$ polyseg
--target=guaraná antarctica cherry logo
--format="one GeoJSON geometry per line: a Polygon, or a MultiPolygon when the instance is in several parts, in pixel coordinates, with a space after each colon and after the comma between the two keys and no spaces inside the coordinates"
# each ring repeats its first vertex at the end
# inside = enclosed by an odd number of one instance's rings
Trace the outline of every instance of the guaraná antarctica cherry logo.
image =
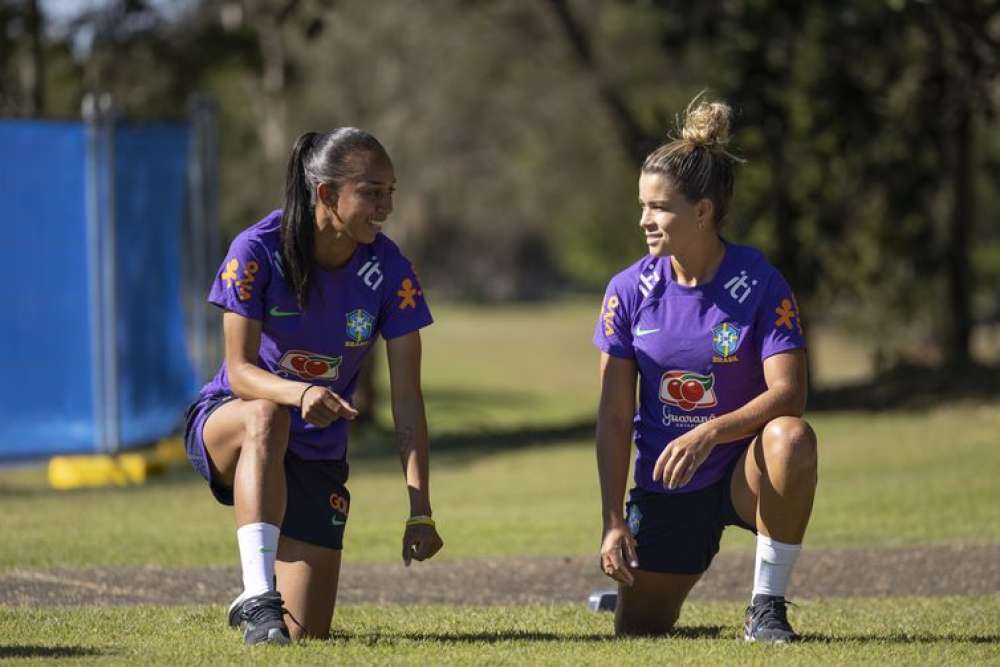
{"type": "Polygon", "coordinates": [[[279,363],[282,368],[306,379],[315,379],[336,380],[339,376],[339,367],[342,361],[342,357],[330,357],[306,351],[292,350],[284,354],[279,363]]]}
{"type": "Polygon", "coordinates": [[[708,408],[717,405],[717,399],[714,390],[715,379],[713,374],[704,375],[688,371],[681,371],[675,370],[664,373],[661,379],[659,399],[664,403],[679,407],[683,410],[690,411],[696,408],[708,408]]]}

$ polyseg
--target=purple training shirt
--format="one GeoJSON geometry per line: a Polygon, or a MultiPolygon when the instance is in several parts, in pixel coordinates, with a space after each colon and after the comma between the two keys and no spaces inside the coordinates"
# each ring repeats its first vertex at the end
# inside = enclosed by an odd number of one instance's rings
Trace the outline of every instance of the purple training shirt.
{"type": "Polygon", "coordinates": [[[610,355],[636,361],[640,380],[638,411],[634,419],[637,454],[634,475],[637,486],[655,493],[686,493],[706,487],[720,480],[727,466],[742,453],[753,437],[717,445],[686,486],[669,492],[651,477],[656,460],[670,442],[697,425],[740,408],[766,389],[762,361],[775,354],[805,346],[795,297],[781,274],[754,248],[726,243],[725,255],[715,278],[705,285],[687,288],[674,281],[670,259],[648,256],[611,278],[594,335],[594,345],[610,355]]]}
{"type": "MultiPolygon", "coordinates": [[[[349,401],[353,393],[359,368],[379,335],[389,340],[430,325],[432,318],[411,264],[389,238],[380,233],[372,244],[360,244],[346,265],[330,272],[317,268],[305,311],[301,313],[294,294],[284,278],[280,246],[281,210],[277,210],[236,236],[212,286],[208,300],[219,307],[262,323],[262,334],[257,366],[286,379],[326,386],[349,401]]],[[[296,408],[291,410],[290,450],[303,459],[340,459],[346,455],[348,423],[340,418],[324,429],[305,422],[296,408]]],[[[199,392],[201,397],[232,393],[224,362],[216,376],[199,392]]]]}

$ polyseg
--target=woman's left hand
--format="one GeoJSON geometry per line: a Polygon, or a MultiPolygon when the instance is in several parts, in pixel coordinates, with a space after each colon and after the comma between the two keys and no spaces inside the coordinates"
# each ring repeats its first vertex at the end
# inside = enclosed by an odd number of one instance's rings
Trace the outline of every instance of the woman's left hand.
{"type": "Polygon", "coordinates": [[[434,526],[421,524],[406,526],[403,537],[403,550],[402,554],[404,565],[408,567],[412,560],[422,561],[433,557],[443,546],[443,541],[437,532],[434,526]]]}
{"type": "Polygon", "coordinates": [[[677,489],[689,483],[696,471],[709,455],[716,444],[709,421],[692,429],[683,435],[671,441],[657,459],[653,472],[653,480],[662,482],[666,489],[677,489]]]}

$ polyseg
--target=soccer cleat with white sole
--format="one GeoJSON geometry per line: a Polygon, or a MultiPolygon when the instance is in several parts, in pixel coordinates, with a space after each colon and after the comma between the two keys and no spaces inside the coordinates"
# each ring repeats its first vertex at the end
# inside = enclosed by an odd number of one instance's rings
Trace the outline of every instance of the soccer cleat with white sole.
{"type": "Polygon", "coordinates": [[[744,626],[744,640],[753,642],[784,643],[797,641],[799,637],[791,627],[787,619],[787,608],[788,603],[782,596],[771,596],[758,594],[754,596],[751,605],[747,608],[744,626]]]}
{"type": "Polygon", "coordinates": [[[230,627],[238,628],[242,626],[244,630],[244,642],[249,645],[261,643],[287,644],[291,642],[289,632],[283,619],[284,611],[281,595],[276,591],[270,591],[256,596],[246,597],[242,593],[231,605],[228,612],[228,623],[230,627]]]}

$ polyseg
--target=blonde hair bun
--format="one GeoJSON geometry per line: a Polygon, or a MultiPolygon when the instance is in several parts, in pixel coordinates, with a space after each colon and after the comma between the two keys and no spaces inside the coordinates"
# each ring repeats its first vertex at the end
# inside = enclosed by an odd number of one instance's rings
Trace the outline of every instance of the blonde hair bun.
{"type": "Polygon", "coordinates": [[[711,102],[699,101],[700,95],[691,102],[685,113],[684,125],[681,134],[683,140],[694,146],[704,146],[708,148],[723,147],[729,140],[730,120],[732,116],[732,108],[723,102],[711,102]]]}

